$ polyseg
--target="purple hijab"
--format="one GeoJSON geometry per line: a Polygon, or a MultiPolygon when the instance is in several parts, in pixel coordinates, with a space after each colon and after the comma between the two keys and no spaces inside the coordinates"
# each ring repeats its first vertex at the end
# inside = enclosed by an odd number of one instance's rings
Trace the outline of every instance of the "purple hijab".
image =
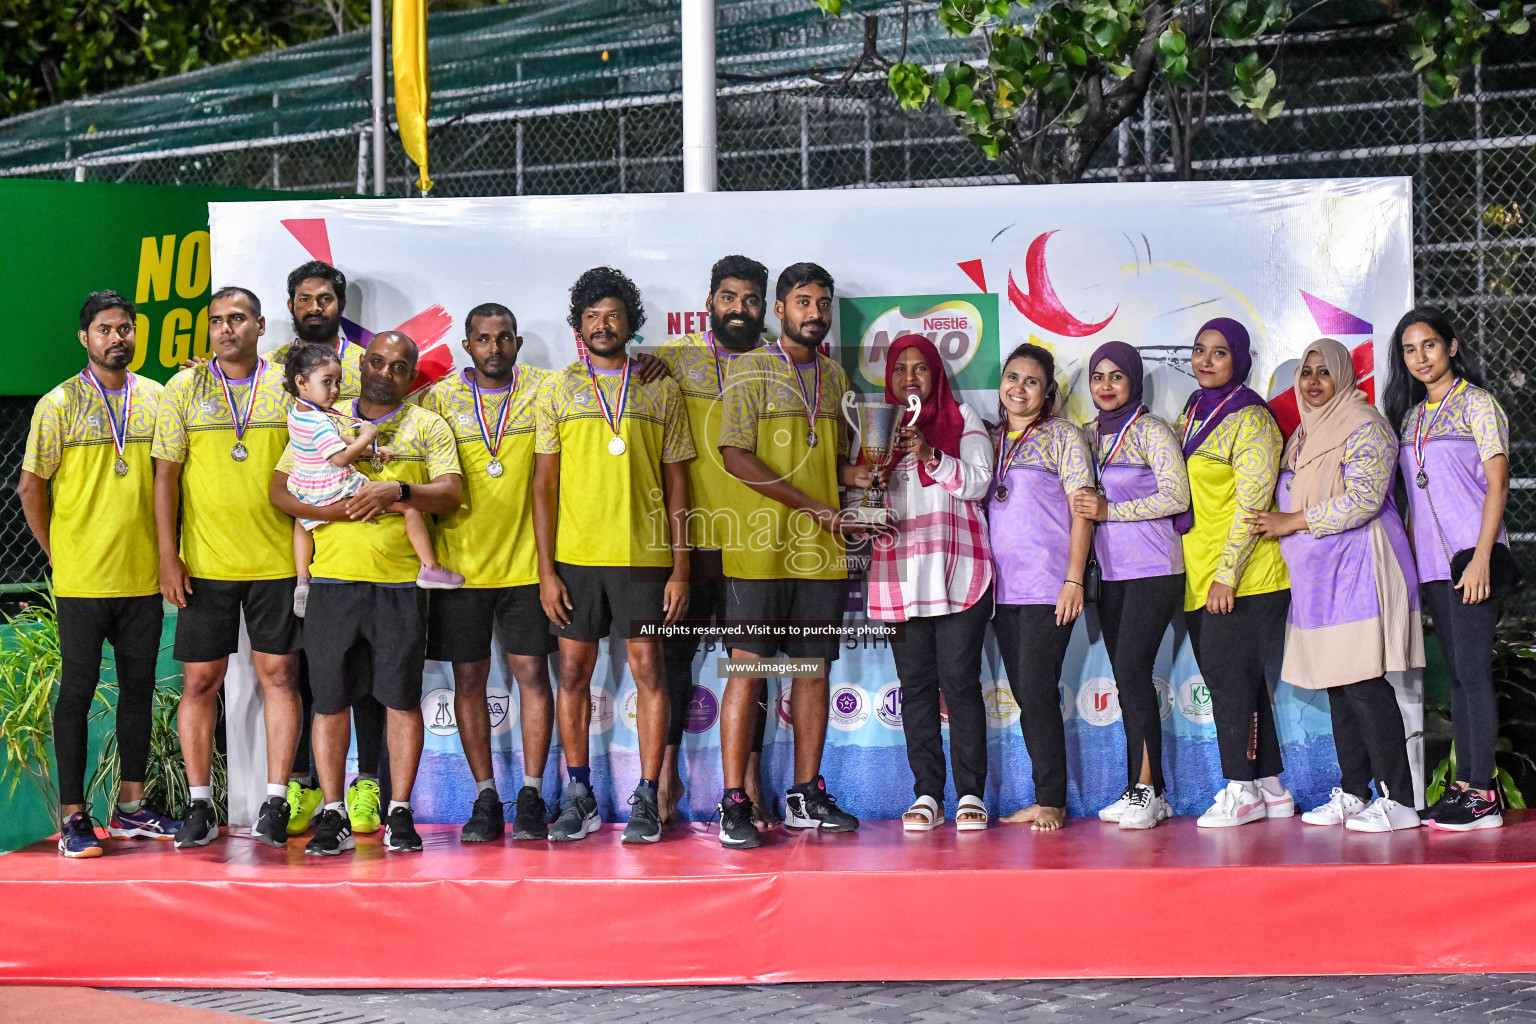
{"type": "MultiPolygon", "coordinates": [[[[1209,330],[1214,330],[1223,336],[1230,350],[1233,369],[1229,380],[1223,385],[1212,388],[1201,387],[1188,400],[1183,413],[1189,420],[1200,422],[1200,427],[1184,441],[1183,452],[1187,460],[1226,417],[1250,406],[1268,407],[1263,397],[1244,385],[1253,365],[1249,334],[1245,327],[1234,319],[1222,317],[1210,320],[1197,331],[1196,337],[1209,330]]],[[[1187,533],[1194,523],[1193,506],[1189,510],[1175,517],[1174,524],[1179,533],[1187,533]]]]}
{"type": "Polygon", "coordinates": [[[1113,411],[1097,410],[1097,433],[1101,435],[1115,434],[1142,406],[1143,384],[1143,365],[1137,348],[1120,341],[1110,341],[1099,346],[1093,353],[1088,364],[1090,376],[1101,361],[1106,359],[1125,374],[1130,384],[1130,391],[1126,402],[1113,411]]]}

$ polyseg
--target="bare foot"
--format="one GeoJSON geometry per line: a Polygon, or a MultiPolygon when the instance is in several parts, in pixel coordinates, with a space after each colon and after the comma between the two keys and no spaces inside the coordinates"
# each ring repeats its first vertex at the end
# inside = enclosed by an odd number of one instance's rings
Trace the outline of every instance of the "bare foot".
{"type": "Polygon", "coordinates": [[[658,802],[662,824],[666,824],[679,820],[678,808],[686,790],[678,769],[678,758],[679,748],[668,746],[665,750],[661,776],[658,782],[658,802]]]}
{"type": "Polygon", "coordinates": [[[1003,823],[1017,824],[1031,823],[1034,830],[1045,831],[1057,830],[1063,827],[1065,819],[1065,808],[1046,807],[1038,804],[1034,804],[1000,818],[1003,823]]]}
{"type": "Polygon", "coordinates": [[[772,801],[765,798],[762,782],[761,753],[753,752],[749,757],[745,779],[745,791],[753,806],[753,821],[760,827],[770,827],[781,820],[775,810],[772,801]]]}

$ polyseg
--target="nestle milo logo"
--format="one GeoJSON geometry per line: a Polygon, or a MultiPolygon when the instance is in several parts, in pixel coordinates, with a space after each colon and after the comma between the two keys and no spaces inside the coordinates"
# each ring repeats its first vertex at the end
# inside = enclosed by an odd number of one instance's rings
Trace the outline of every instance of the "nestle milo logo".
{"type": "Polygon", "coordinates": [[[985,390],[995,387],[1000,368],[997,331],[998,303],[996,294],[857,297],[839,299],[841,361],[855,388],[867,392],[883,392],[888,350],[895,341],[907,335],[922,335],[935,345],[956,388],[985,390]]]}

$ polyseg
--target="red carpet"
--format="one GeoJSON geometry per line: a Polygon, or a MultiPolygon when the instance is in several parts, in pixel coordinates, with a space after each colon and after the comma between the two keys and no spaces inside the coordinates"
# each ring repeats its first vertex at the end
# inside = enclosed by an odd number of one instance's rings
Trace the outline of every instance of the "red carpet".
{"type": "Polygon", "coordinates": [[[0,858],[0,979],[10,982],[137,986],[448,986],[1360,973],[1536,970],[1536,817],[1513,812],[1505,829],[1459,835],[1424,830],[1369,836],[1279,819],[1227,830],[1199,830],[1185,817],[1148,832],[1130,833],[1087,819],[1051,835],[1010,826],[960,837],[951,829],[908,837],[895,822],[869,823],[852,835],[796,835],[778,828],[760,851],[724,851],[706,825],[670,832],[657,847],[623,847],[616,826],[577,844],[460,845],[454,827],[429,825],[424,855],[385,854],[373,836],[352,856],[306,859],[299,839],[280,852],[243,838],[226,838],[203,850],[177,852],[167,843],[114,841],[103,859],[66,863],[45,843],[0,858]]]}

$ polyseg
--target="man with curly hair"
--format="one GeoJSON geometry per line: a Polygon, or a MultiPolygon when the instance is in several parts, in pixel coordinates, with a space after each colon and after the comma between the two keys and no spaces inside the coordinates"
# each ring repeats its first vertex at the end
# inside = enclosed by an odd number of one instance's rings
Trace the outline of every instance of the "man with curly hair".
{"type": "Polygon", "coordinates": [[[657,791],[669,718],[661,640],[637,635],[642,623],[676,622],[688,608],[689,564],[686,529],[689,495],[685,462],[696,455],[678,384],[668,377],[646,383],[626,347],[646,317],[634,282],[612,267],[598,267],[584,273],[572,287],[568,321],[584,344],[583,358],[551,376],[537,403],[533,515],[541,604],[559,641],[560,663],[557,717],[569,775],[561,812],[548,831],[550,841],[576,841],[597,830],[601,823],[589,768],[590,684],[600,641],[616,628],[625,639],[629,666],[636,686],[640,773],[623,839],[628,843],[657,842],[661,831],[657,791]]]}

